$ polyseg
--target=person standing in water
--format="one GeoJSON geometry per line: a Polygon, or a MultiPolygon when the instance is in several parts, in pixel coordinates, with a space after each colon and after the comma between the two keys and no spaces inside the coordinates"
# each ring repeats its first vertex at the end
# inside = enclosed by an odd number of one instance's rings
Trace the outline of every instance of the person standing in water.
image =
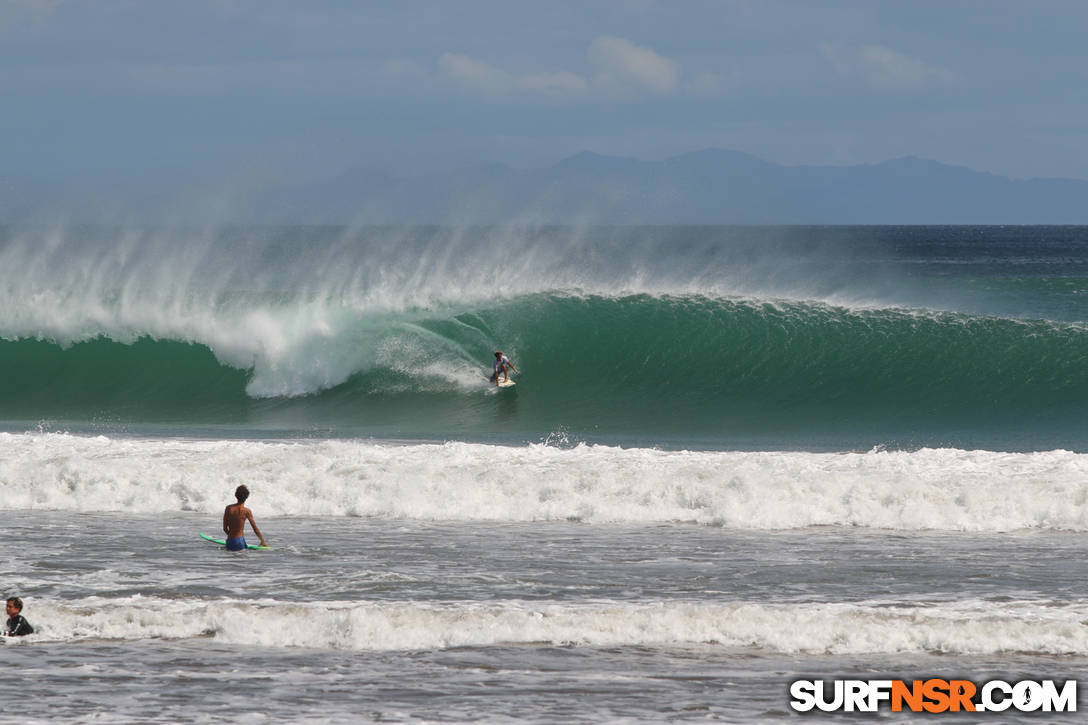
{"type": "Polygon", "coordinates": [[[498,386],[500,372],[503,376],[504,382],[509,380],[509,371],[520,372],[500,349],[494,353],[495,357],[495,361],[493,367],[493,373],[489,381],[498,386]]]}
{"type": "Polygon", "coordinates": [[[235,495],[238,502],[226,506],[223,519],[223,530],[226,535],[226,548],[232,551],[247,550],[247,544],[244,537],[245,523],[248,521],[254,532],[259,538],[261,546],[268,546],[261,532],[255,522],[252,513],[244,504],[249,495],[249,489],[244,485],[239,485],[236,490],[235,495]]]}

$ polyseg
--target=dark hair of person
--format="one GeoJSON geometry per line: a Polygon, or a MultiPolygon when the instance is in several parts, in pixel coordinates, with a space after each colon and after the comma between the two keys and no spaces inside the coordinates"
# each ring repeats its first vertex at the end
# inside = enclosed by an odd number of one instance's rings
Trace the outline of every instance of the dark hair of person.
{"type": "Polygon", "coordinates": [[[235,495],[239,503],[244,503],[248,497],[250,492],[248,488],[244,485],[241,485],[236,488],[235,495]]]}
{"type": "Polygon", "coordinates": [[[20,612],[23,608],[23,604],[22,600],[18,597],[11,597],[6,600],[6,602],[14,605],[20,612]]]}

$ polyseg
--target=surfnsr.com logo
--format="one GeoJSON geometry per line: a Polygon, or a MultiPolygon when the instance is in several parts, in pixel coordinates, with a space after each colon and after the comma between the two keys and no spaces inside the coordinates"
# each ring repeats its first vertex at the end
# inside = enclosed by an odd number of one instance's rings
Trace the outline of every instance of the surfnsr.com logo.
{"type": "Polygon", "coordinates": [[[1022,712],[1075,712],[1077,707],[1077,681],[1069,680],[1059,683],[1053,680],[1007,682],[1000,680],[991,680],[978,685],[968,680],[949,680],[933,678],[925,680],[855,680],[849,679],[825,680],[798,680],[790,683],[791,708],[797,712],[819,711],[874,712],[886,706],[893,712],[905,711],[934,713],[955,712],[1002,712],[1011,709],[1022,712]]]}

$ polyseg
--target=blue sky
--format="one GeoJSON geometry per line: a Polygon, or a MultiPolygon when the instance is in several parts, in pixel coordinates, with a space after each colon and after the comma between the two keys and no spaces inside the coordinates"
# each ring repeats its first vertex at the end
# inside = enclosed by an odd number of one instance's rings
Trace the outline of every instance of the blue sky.
{"type": "Polygon", "coordinates": [[[740,150],[783,164],[856,164],[914,155],[1016,178],[1088,176],[1088,2],[1048,0],[842,1],[688,0],[334,2],[270,0],[0,0],[0,176],[109,182],[209,176],[320,177],[362,165],[416,175],[474,162],[540,167],[582,150],[651,160],[710,147],[740,150]]]}

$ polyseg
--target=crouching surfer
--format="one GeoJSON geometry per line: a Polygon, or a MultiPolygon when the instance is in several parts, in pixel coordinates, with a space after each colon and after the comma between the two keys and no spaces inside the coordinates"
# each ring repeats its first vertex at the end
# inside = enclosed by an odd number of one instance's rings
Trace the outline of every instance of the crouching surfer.
{"type": "Polygon", "coordinates": [[[493,373],[489,381],[498,386],[499,380],[499,375],[503,375],[503,382],[509,382],[509,371],[520,372],[500,349],[494,353],[495,357],[495,361],[493,367],[493,373]]]}
{"type": "Polygon", "coordinates": [[[234,493],[238,502],[226,506],[223,519],[223,530],[226,535],[226,549],[233,551],[244,550],[248,548],[244,536],[245,523],[248,521],[254,532],[258,537],[262,546],[268,546],[260,530],[255,522],[251,511],[244,504],[249,495],[249,489],[244,485],[239,485],[234,493]]]}

